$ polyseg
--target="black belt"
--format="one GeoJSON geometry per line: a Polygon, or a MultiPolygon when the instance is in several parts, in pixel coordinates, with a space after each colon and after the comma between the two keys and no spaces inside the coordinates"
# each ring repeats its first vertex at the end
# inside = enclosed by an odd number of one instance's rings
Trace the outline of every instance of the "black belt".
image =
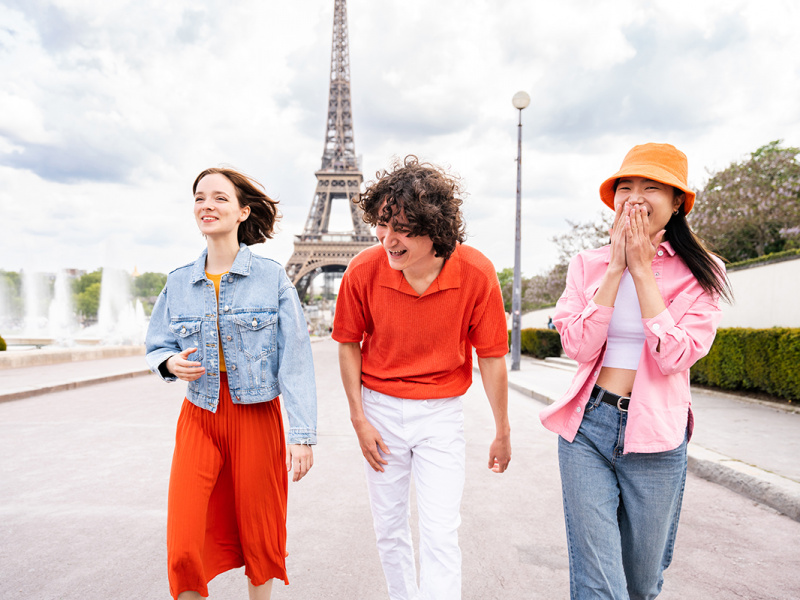
{"type": "Polygon", "coordinates": [[[627,412],[628,410],[630,399],[629,397],[621,396],[613,393],[595,384],[591,396],[593,398],[600,398],[601,401],[616,407],[622,412],[627,412]]]}

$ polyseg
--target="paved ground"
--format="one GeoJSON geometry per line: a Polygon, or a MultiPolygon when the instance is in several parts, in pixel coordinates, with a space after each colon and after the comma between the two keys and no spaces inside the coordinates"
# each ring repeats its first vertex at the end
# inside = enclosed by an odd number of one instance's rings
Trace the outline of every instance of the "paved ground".
{"type": "MultiPolygon", "coordinates": [[[[151,375],[0,403],[0,598],[11,600],[168,598],[165,569],[166,491],[175,425],[183,392],[181,384],[168,385],[151,375]]],[[[510,469],[505,475],[494,475],[484,467],[493,428],[489,409],[478,380],[465,399],[468,461],[461,542],[464,558],[464,600],[540,598],[557,599],[568,597],[567,559],[554,435],[542,429],[536,416],[543,405],[523,393],[512,392],[510,400],[514,454],[510,469]]],[[[320,445],[315,449],[315,467],[304,481],[290,485],[288,566],[291,586],[276,586],[273,599],[386,599],[372,532],[360,454],[349,423],[346,402],[338,377],[335,342],[313,344],[319,392],[320,445]]],[[[689,475],[674,565],[668,570],[662,599],[795,599],[800,597],[800,523],[717,484],[689,475]]],[[[212,599],[246,598],[241,569],[218,576],[211,584],[212,599]]]]}

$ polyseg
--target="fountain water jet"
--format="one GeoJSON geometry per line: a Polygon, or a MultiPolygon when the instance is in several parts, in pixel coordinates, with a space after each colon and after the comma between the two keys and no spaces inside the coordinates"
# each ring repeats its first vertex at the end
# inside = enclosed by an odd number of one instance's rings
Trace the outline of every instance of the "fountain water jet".
{"type": "Polygon", "coordinates": [[[24,307],[24,335],[29,336],[34,336],[41,335],[46,325],[46,316],[43,310],[43,299],[45,295],[45,290],[44,279],[41,274],[25,270],[22,275],[22,280],[24,307]]]}
{"type": "Polygon", "coordinates": [[[72,292],[69,279],[65,271],[61,269],[56,276],[54,288],[54,295],[49,307],[48,330],[49,337],[53,338],[58,345],[72,345],[77,324],[72,304],[72,292]]]}
{"type": "Polygon", "coordinates": [[[132,301],[130,291],[130,277],[124,270],[105,267],[102,272],[100,302],[98,313],[97,331],[103,343],[110,344],[138,344],[143,343],[146,330],[146,321],[143,308],[138,300],[136,306],[132,301]]]}

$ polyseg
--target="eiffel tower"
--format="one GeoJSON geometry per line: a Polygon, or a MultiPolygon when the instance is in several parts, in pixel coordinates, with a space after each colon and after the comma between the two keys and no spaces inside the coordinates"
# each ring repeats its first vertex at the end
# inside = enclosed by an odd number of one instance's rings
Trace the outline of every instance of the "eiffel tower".
{"type": "Polygon", "coordinates": [[[351,259],[360,251],[376,243],[376,239],[362,219],[362,210],[351,201],[358,195],[363,178],[355,151],[350,88],[350,78],[346,0],[335,0],[329,95],[325,141],[321,167],[315,174],[317,182],[316,189],[303,233],[295,237],[294,251],[285,268],[302,300],[312,280],[319,273],[333,274],[344,272],[351,259]],[[336,232],[328,231],[333,201],[343,199],[348,203],[353,228],[347,231],[336,232]]]}

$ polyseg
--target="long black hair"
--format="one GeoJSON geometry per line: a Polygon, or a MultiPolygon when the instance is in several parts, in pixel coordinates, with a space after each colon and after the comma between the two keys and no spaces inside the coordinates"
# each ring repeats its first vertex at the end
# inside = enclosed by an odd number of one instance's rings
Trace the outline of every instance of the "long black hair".
{"type": "MultiPolygon", "coordinates": [[[[665,228],[664,240],[669,241],[676,253],[681,257],[705,292],[711,295],[718,295],[729,303],[733,302],[733,293],[722,263],[724,259],[708,249],[702,239],[697,236],[691,229],[687,221],[683,202],[668,222],[665,228]]],[[[681,190],[674,188],[676,194],[684,194],[681,190]]]]}

